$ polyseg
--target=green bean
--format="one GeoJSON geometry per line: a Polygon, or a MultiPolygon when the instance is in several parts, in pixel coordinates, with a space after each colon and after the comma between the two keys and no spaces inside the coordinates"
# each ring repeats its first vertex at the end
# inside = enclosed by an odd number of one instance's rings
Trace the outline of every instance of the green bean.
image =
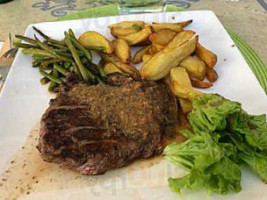
{"type": "Polygon", "coordinates": [[[99,72],[101,76],[101,77],[105,79],[106,78],[106,74],[103,68],[103,67],[98,65],[97,67],[98,67],[99,72]]]}
{"type": "Polygon", "coordinates": [[[81,51],[78,51],[79,56],[81,57],[85,56],[85,53],[81,51]]]}
{"type": "Polygon", "coordinates": [[[102,66],[103,68],[106,62],[105,59],[101,58],[99,61],[98,65],[102,66]]]}
{"type": "Polygon", "coordinates": [[[73,43],[76,47],[78,49],[83,52],[87,59],[90,61],[92,60],[92,57],[91,52],[90,52],[86,49],[76,40],[74,38],[70,38],[73,43]]]}
{"type": "Polygon", "coordinates": [[[83,80],[83,78],[81,74],[77,65],[73,62],[72,64],[73,66],[73,72],[77,75],[80,80],[83,80]]]}
{"type": "Polygon", "coordinates": [[[64,66],[67,70],[68,69],[71,67],[71,63],[69,62],[64,62],[64,66]]]}
{"type": "Polygon", "coordinates": [[[97,76],[97,82],[99,83],[103,81],[98,77],[97,76]]]}
{"type": "Polygon", "coordinates": [[[20,48],[37,48],[37,46],[29,44],[17,42],[15,42],[14,41],[13,46],[20,48]]]}
{"type": "Polygon", "coordinates": [[[96,75],[96,76],[100,74],[98,69],[96,65],[93,63],[87,63],[86,65],[89,70],[94,74],[96,75]]]}
{"type": "Polygon", "coordinates": [[[51,71],[53,76],[57,78],[59,78],[59,74],[58,71],[54,68],[54,64],[52,70],[53,71],[51,71]]]}
{"type": "Polygon", "coordinates": [[[32,44],[36,44],[36,41],[34,39],[26,37],[26,36],[19,35],[15,35],[15,37],[22,40],[32,44]]]}
{"type": "Polygon", "coordinates": [[[45,77],[49,79],[49,80],[59,84],[62,84],[62,80],[59,78],[52,76],[54,75],[49,74],[44,71],[40,69],[40,73],[45,77]]]}
{"type": "Polygon", "coordinates": [[[48,46],[48,45],[43,42],[40,41],[36,36],[35,34],[34,36],[35,40],[37,45],[44,50],[45,50],[51,53],[51,54],[55,54],[55,52],[53,48],[48,46]]]}
{"type": "Polygon", "coordinates": [[[33,29],[39,34],[47,41],[51,43],[57,44],[64,45],[64,42],[53,39],[48,36],[41,31],[35,27],[33,25],[33,29]]]}
{"type": "Polygon", "coordinates": [[[56,49],[55,50],[54,49],[55,53],[61,56],[68,57],[68,58],[72,58],[72,54],[70,53],[64,52],[60,50],[56,49]]]}
{"type": "Polygon", "coordinates": [[[41,49],[29,48],[27,49],[23,49],[23,53],[26,54],[30,54],[44,56],[52,58],[56,58],[56,56],[52,54],[51,53],[41,49]]]}
{"type": "Polygon", "coordinates": [[[53,65],[54,69],[55,69],[60,73],[64,75],[65,77],[67,75],[68,71],[59,65],[57,64],[55,64],[53,65]]]}
{"type": "Polygon", "coordinates": [[[58,86],[56,82],[51,81],[49,85],[48,90],[51,92],[57,92],[58,90],[58,86]]]}
{"type": "Polygon", "coordinates": [[[31,57],[35,60],[34,61],[42,62],[47,60],[50,59],[50,58],[46,56],[34,55],[31,57]]]}
{"type": "Polygon", "coordinates": [[[47,51],[51,54],[58,58],[62,59],[64,61],[71,61],[69,62],[73,61],[71,59],[58,54],[56,52],[53,48],[50,47],[46,44],[41,42],[36,36],[36,35],[34,36],[37,44],[39,46],[43,49],[47,51]]]}
{"type": "Polygon", "coordinates": [[[51,81],[47,78],[45,77],[44,77],[40,79],[40,83],[43,85],[47,84],[47,83],[51,81]]]}
{"type": "Polygon", "coordinates": [[[106,61],[102,58],[101,58],[97,66],[100,74],[102,78],[106,78],[106,74],[104,70],[104,66],[106,61]]]}
{"type": "Polygon", "coordinates": [[[90,81],[94,81],[95,77],[92,73],[85,68],[81,61],[77,51],[73,45],[69,37],[65,31],[65,42],[72,54],[74,59],[81,74],[83,79],[88,82],[90,81]]]}
{"type": "Polygon", "coordinates": [[[88,62],[87,58],[83,57],[82,59],[81,57],[81,61],[83,64],[87,64],[88,62]]]}
{"type": "Polygon", "coordinates": [[[69,32],[69,36],[75,39],[76,39],[75,35],[72,29],[69,29],[68,34],[69,32]]]}
{"type": "Polygon", "coordinates": [[[65,50],[65,51],[69,49],[65,46],[60,44],[50,43],[46,43],[49,45],[55,47],[59,49],[65,50]]]}
{"type": "Polygon", "coordinates": [[[72,72],[74,72],[74,66],[72,66],[68,69],[72,72]]]}
{"type": "Polygon", "coordinates": [[[61,61],[61,59],[57,58],[53,58],[55,59],[49,59],[41,62],[42,67],[45,69],[46,69],[49,64],[57,63],[61,61]]]}
{"type": "Polygon", "coordinates": [[[48,39],[49,37],[38,29],[34,26],[33,25],[33,29],[45,39],[48,39]]]}
{"type": "Polygon", "coordinates": [[[33,67],[40,67],[38,66],[42,63],[39,61],[33,61],[32,64],[33,67]]]}
{"type": "Polygon", "coordinates": [[[75,47],[83,52],[89,61],[93,60],[92,59],[92,56],[90,52],[89,52],[76,40],[75,36],[73,37],[71,37],[67,35],[66,37],[70,37],[69,38],[75,47]]]}

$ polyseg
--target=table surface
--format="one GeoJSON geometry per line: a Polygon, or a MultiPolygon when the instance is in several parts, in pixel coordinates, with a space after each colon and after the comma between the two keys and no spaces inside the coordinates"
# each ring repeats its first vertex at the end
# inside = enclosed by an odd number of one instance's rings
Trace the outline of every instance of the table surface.
{"type": "MultiPolygon", "coordinates": [[[[237,2],[233,2],[230,0],[182,0],[184,1],[176,0],[167,0],[179,6],[188,7],[189,10],[210,10],[214,11],[224,25],[235,31],[257,51],[267,65],[267,42],[266,38],[267,34],[267,28],[262,28],[267,26],[267,15],[266,6],[264,9],[265,0],[241,0],[237,2]]],[[[32,23],[47,21],[52,21],[57,19],[57,17],[66,15],[78,10],[108,4],[114,2],[114,0],[97,1],[87,0],[29,0],[25,1],[19,0],[15,0],[5,4],[0,4],[0,11],[1,15],[6,17],[0,17],[0,40],[4,41],[8,36],[9,32],[13,35],[18,34],[23,34],[27,26],[32,23]]]]}

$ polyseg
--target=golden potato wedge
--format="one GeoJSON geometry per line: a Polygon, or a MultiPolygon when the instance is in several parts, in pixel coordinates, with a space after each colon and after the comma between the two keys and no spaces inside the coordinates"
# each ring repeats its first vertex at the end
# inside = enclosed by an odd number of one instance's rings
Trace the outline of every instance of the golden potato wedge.
{"type": "Polygon", "coordinates": [[[147,46],[151,44],[151,43],[148,38],[143,41],[137,44],[131,46],[135,47],[138,47],[147,46]]]}
{"type": "Polygon", "coordinates": [[[190,79],[185,69],[180,67],[176,67],[172,69],[171,69],[170,73],[171,87],[174,94],[180,98],[189,99],[187,100],[193,101],[195,98],[197,96],[201,94],[202,93],[198,91],[193,89],[191,83],[190,79]]]}
{"type": "Polygon", "coordinates": [[[176,32],[180,32],[183,31],[183,26],[181,24],[173,23],[153,23],[152,26],[154,32],[156,32],[162,29],[168,29],[172,30],[176,32]]]}
{"type": "Polygon", "coordinates": [[[122,73],[124,72],[117,67],[117,66],[112,63],[106,63],[104,67],[104,70],[106,74],[118,73],[122,73]]]}
{"type": "Polygon", "coordinates": [[[165,46],[160,45],[155,43],[152,44],[152,45],[157,52],[158,52],[164,48],[165,46]]]}
{"type": "Polygon", "coordinates": [[[198,91],[191,88],[185,87],[179,82],[175,81],[174,80],[171,84],[171,89],[172,87],[173,94],[181,98],[187,99],[192,102],[193,102],[196,97],[202,94],[202,93],[198,91]]]}
{"type": "Polygon", "coordinates": [[[190,79],[191,81],[192,86],[198,88],[209,88],[213,86],[213,84],[209,82],[205,82],[195,79],[190,79]]]}
{"type": "Polygon", "coordinates": [[[124,36],[119,36],[120,39],[123,39],[127,41],[130,46],[135,45],[136,45],[143,42],[147,40],[151,33],[152,33],[151,28],[150,26],[148,26],[144,27],[141,31],[128,35],[124,36]]]}
{"type": "Polygon", "coordinates": [[[196,51],[195,51],[197,56],[203,61],[204,61],[204,62],[208,67],[213,68],[217,62],[217,56],[212,52],[205,48],[200,44],[198,43],[196,47],[196,51]]]}
{"type": "MultiPolygon", "coordinates": [[[[188,20],[180,22],[169,23],[165,23],[166,24],[175,24],[178,25],[176,24],[183,26],[181,27],[185,27],[189,25],[194,21],[192,20],[188,20]]],[[[154,24],[165,24],[163,23],[153,22],[151,23],[154,24]]]]}
{"type": "Polygon", "coordinates": [[[192,88],[192,85],[189,77],[185,69],[180,67],[175,67],[170,70],[170,80],[171,82],[176,81],[178,82],[184,87],[192,88]]]}
{"type": "Polygon", "coordinates": [[[114,49],[112,43],[105,37],[99,33],[94,31],[90,31],[83,33],[78,39],[78,40],[81,44],[82,45],[86,48],[96,48],[103,49],[102,51],[108,54],[110,54],[112,53],[114,49]]]}
{"type": "Polygon", "coordinates": [[[159,52],[156,47],[152,44],[153,45],[150,45],[149,51],[148,51],[150,55],[154,55],[159,52]]]}
{"type": "Polygon", "coordinates": [[[128,35],[138,32],[139,30],[136,29],[131,27],[132,28],[127,28],[115,27],[111,27],[110,30],[111,35],[113,35],[115,37],[125,36],[128,35]]]}
{"type": "Polygon", "coordinates": [[[189,56],[180,63],[179,66],[185,68],[188,73],[190,77],[193,77],[199,80],[203,80],[205,78],[206,72],[206,68],[205,63],[201,60],[192,56],[189,56]]]}
{"type": "Polygon", "coordinates": [[[141,78],[139,70],[132,66],[128,64],[123,63],[119,60],[116,57],[103,54],[101,54],[101,57],[107,62],[113,63],[114,65],[122,71],[131,75],[132,75],[133,78],[137,80],[140,80],[141,78]]]}
{"type": "Polygon", "coordinates": [[[126,41],[122,39],[117,39],[112,42],[114,47],[114,51],[117,58],[119,58],[120,61],[124,63],[129,63],[131,59],[131,56],[130,47],[126,41]]]}
{"type": "Polygon", "coordinates": [[[179,99],[180,106],[182,110],[183,113],[186,114],[187,114],[192,111],[192,102],[186,99],[181,98],[177,98],[179,99]]]}
{"type": "Polygon", "coordinates": [[[209,68],[207,67],[206,71],[206,75],[207,79],[211,82],[215,82],[218,78],[218,74],[217,73],[213,68],[209,68]]]}
{"type": "Polygon", "coordinates": [[[152,55],[146,54],[145,53],[142,57],[142,61],[145,63],[151,59],[152,57],[152,55]]]}
{"type": "Polygon", "coordinates": [[[189,25],[194,21],[192,20],[188,20],[184,21],[178,23],[182,25],[182,27],[185,27],[189,25]]]}
{"type": "Polygon", "coordinates": [[[146,46],[144,47],[143,47],[136,52],[132,60],[132,63],[136,64],[142,62],[142,56],[147,53],[148,53],[150,46],[146,46]]]}
{"type": "Polygon", "coordinates": [[[158,80],[166,76],[172,68],[177,66],[181,61],[187,57],[193,52],[194,52],[196,44],[198,40],[198,36],[196,36],[192,38],[184,38],[184,36],[183,32],[179,34],[175,37],[183,37],[179,39],[173,39],[164,49],[153,56],[148,62],[143,65],[141,69],[141,73],[142,77],[148,80],[158,80]]]}
{"type": "Polygon", "coordinates": [[[193,31],[187,30],[189,31],[183,31],[177,34],[165,48],[166,51],[172,50],[177,47],[177,44],[181,45],[187,41],[195,35],[195,32],[193,31]]]}
{"type": "Polygon", "coordinates": [[[137,26],[141,28],[141,29],[145,26],[145,22],[141,21],[125,21],[118,23],[107,26],[110,28],[114,27],[125,28],[136,28],[137,30],[137,26]]]}
{"type": "Polygon", "coordinates": [[[169,29],[162,29],[158,31],[157,32],[150,35],[149,39],[153,44],[157,44],[160,45],[165,46],[174,38],[177,33],[177,32],[174,31],[169,29]]]}

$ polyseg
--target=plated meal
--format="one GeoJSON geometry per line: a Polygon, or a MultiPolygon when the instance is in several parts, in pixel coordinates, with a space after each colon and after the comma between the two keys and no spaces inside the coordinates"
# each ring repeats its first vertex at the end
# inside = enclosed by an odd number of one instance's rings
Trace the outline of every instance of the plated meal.
{"type": "MultiPolygon", "coordinates": [[[[148,23],[144,21],[124,21],[107,26],[114,39],[112,41],[99,32],[88,30],[77,37],[72,29],[66,30],[63,40],[56,40],[45,32],[33,26],[36,33],[33,38],[17,35],[18,41],[13,44],[23,49],[22,53],[32,55],[32,65],[43,76],[39,82],[44,85],[49,84],[48,88],[50,92],[56,93],[56,97],[50,100],[50,105],[42,116],[38,135],[33,136],[37,142],[38,155],[43,161],[57,164],[54,166],[64,169],[67,174],[69,169],[81,174],[85,177],[89,175],[106,176],[106,172],[117,168],[126,167],[136,159],[147,158],[163,154],[164,158],[176,165],[186,168],[187,174],[180,177],[172,177],[168,179],[169,187],[174,191],[179,193],[186,189],[197,191],[204,189],[211,192],[222,194],[241,191],[241,165],[249,167],[265,182],[267,181],[267,124],[265,115],[250,115],[243,110],[240,103],[228,100],[218,94],[208,93],[198,90],[212,87],[221,76],[215,69],[218,55],[202,45],[196,32],[186,27],[195,22],[190,19],[184,21],[172,23],[148,23]],[[134,66],[141,62],[140,70],[134,66]],[[132,49],[139,48],[133,56],[132,49]]],[[[19,199],[19,193],[15,195],[7,192],[12,185],[8,178],[14,172],[8,167],[3,176],[0,189],[5,189],[4,198],[19,199]]],[[[32,192],[29,188],[21,193],[26,194],[32,192]]]]}

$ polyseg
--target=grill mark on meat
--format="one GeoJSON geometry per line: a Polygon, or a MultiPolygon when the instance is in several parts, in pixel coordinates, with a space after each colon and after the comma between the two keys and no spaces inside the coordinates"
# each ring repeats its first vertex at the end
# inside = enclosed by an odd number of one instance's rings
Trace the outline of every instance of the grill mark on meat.
{"type": "Polygon", "coordinates": [[[50,101],[50,106],[42,117],[39,143],[38,147],[42,157],[45,161],[58,163],[69,168],[74,169],[84,174],[101,174],[110,169],[124,166],[137,158],[147,158],[162,152],[162,135],[167,131],[173,132],[176,121],[176,104],[175,99],[172,95],[167,86],[161,83],[142,81],[134,81],[128,77],[114,76],[108,80],[111,85],[101,83],[95,86],[91,86],[84,84],[76,84],[62,90],[56,98],[50,101]]]}

